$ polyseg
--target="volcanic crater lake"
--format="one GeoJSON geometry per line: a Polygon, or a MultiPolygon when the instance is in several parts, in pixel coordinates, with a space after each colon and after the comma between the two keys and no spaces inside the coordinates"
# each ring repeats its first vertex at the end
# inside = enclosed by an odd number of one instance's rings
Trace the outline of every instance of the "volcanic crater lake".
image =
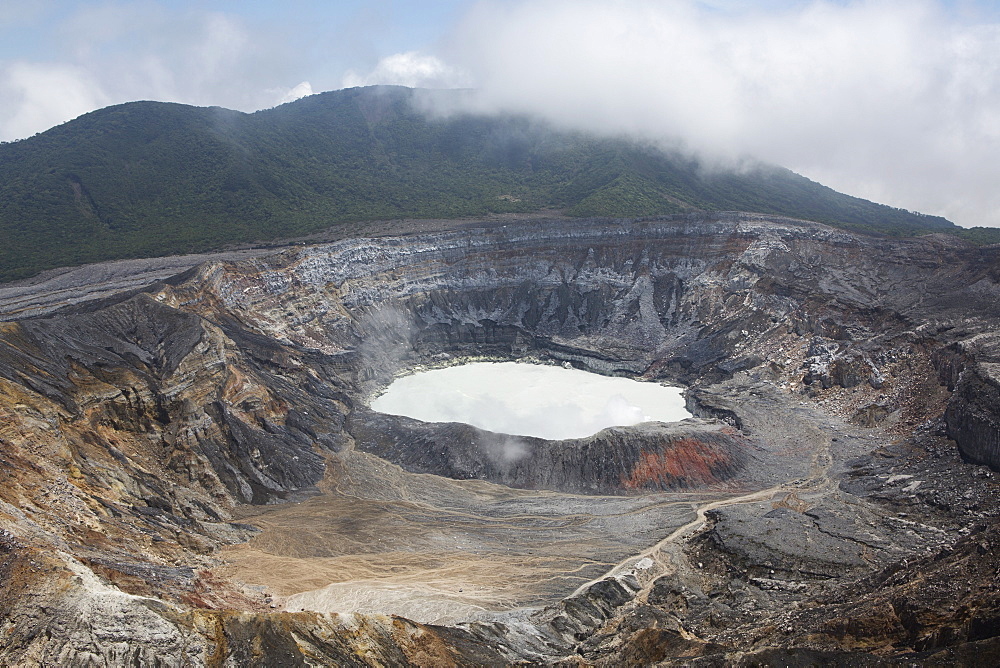
{"type": "Polygon", "coordinates": [[[397,379],[370,404],[372,408],[380,413],[404,416],[428,422],[461,422],[494,432],[556,440],[589,436],[607,427],[632,425],[648,421],[674,422],[690,417],[680,388],[618,377],[610,377],[575,369],[547,365],[512,362],[479,362],[418,372],[397,379]]]}

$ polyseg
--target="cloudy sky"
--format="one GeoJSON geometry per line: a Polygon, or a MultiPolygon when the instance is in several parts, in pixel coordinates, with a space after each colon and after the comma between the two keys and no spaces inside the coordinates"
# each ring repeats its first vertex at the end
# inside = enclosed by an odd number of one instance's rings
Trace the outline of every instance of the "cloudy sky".
{"type": "Polygon", "coordinates": [[[381,1],[147,0],[108,2],[85,0],[1,0],[0,5],[0,141],[23,138],[91,110],[123,101],[151,99],[256,111],[309,93],[377,83],[476,88],[482,108],[539,112],[567,125],[681,143],[723,165],[750,156],[779,164],[846,192],[896,206],[945,216],[962,225],[1000,226],[1000,2],[992,0],[607,0],[381,1]]]}

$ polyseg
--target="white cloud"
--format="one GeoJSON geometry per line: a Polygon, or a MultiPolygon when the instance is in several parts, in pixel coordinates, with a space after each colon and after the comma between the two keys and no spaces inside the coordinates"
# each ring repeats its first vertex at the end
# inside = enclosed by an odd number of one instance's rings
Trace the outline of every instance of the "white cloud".
{"type": "Polygon", "coordinates": [[[268,33],[255,32],[237,16],[223,13],[193,10],[172,11],[154,2],[104,3],[84,5],[51,29],[58,46],[51,52],[51,62],[0,62],[0,132],[3,139],[16,139],[47,129],[52,125],[108,104],[147,99],[208,106],[217,105],[248,111],[272,106],[285,96],[312,93],[307,81],[290,90],[277,87],[294,76],[295,51],[302,46],[268,33]]]}
{"type": "Polygon", "coordinates": [[[3,133],[0,139],[10,140],[30,135],[69,120],[79,115],[108,104],[108,98],[99,84],[83,70],[73,66],[16,62],[7,66],[0,74],[0,98],[9,101],[0,110],[0,127],[3,133]]]}
{"type": "Polygon", "coordinates": [[[160,1],[80,3],[67,8],[48,0],[0,9],[0,27],[28,26],[42,17],[55,22],[45,56],[0,60],[0,139],[21,138],[103,105],[145,98],[252,111],[328,87],[390,83],[418,87],[478,87],[481,108],[537,112],[575,127],[675,141],[716,157],[753,156],[788,167],[838,189],[901,207],[944,215],[964,225],[1000,224],[1000,52],[1000,15],[993,5],[939,0],[500,0],[474,3],[440,43],[377,58],[393,17],[367,10],[361,23],[348,12],[337,22],[307,24],[291,10],[267,22],[241,17],[236,3],[227,13],[200,10],[195,2],[177,10],[160,1]]]}
{"type": "Polygon", "coordinates": [[[1000,24],[971,23],[931,0],[770,3],[716,2],[629,0],[613,3],[588,0],[523,0],[514,3],[480,3],[458,27],[443,55],[469,71],[484,107],[537,112],[578,127],[664,139],[682,139],[688,146],[719,157],[750,155],[781,164],[840,189],[902,207],[946,215],[965,225],[1000,225],[1000,190],[992,186],[1000,176],[1000,24]]]}
{"type": "Polygon", "coordinates": [[[275,89],[273,92],[279,93],[276,100],[276,104],[283,104],[297,100],[314,94],[311,84],[306,80],[291,88],[283,91],[275,89]]]}
{"type": "Polygon", "coordinates": [[[372,71],[362,75],[350,70],[345,76],[342,83],[344,88],[351,87],[384,84],[392,84],[412,87],[435,88],[449,88],[463,85],[467,78],[459,69],[447,65],[437,57],[411,51],[391,55],[381,59],[372,71]]]}

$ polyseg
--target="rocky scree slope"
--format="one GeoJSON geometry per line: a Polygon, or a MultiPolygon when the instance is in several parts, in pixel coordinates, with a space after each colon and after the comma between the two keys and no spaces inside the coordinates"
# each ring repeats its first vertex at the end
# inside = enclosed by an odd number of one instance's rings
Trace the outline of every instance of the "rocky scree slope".
{"type": "Polygon", "coordinates": [[[637,664],[700,656],[709,665],[759,655],[801,662],[828,655],[867,660],[940,650],[971,656],[970,642],[996,651],[997,598],[980,587],[995,562],[995,539],[978,525],[995,515],[995,483],[987,470],[955,460],[936,483],[893,493],[887,480],[922,480],[956,452],[997,469],[994,355],[997,252],[938,235],[908,240],[862,237],[814,223],[728,213],[667,220],[492,225],[426,235],[348,240],[234,262],[213,261],[147,288],[67,308],[54,314],[0,324],[0,565],[3,570],[0,652],[11,663],[214,665],[492,665],[527,659],[600,665],[622,652],[637,664]],[[212,573],[218,547],[247,539],[256,529],[235,520],[240,504],[278,504],[316,493],[327,475],[367,451],[416,472],[481,479],[532,489],[627,494],[710,488],[747,497],[705,514],[706,532],[679,534],[652,553],[661,566],[621,571],[531,618],[433,627],[391,617],[282,612],[212,573]],[[364,403],[397,374],[419,364],[451,363],[469,357],[567,362],[597,372],[687,383],[695,419],[680,425],[609,430],[589,442],[601,451],[599,467],[583,456],[588,444],[531,443],[530,466],[505,465],[489,455],[499,436],[452,425],[422,425],[370,413],[364,403]],[[977,564],[962,615],[936,611],[913,622],[904,605],[881,609],[885,628],[862,640],[832,600],[855,582],[889,599],[905,584],[957,566],[967,556],[977,564]],[[751,540],[755,534],[790,535],[804,527],[858,558],[823,559],[791,554],[786,540],[751,540]],[[928,543],[950,551],[901,571],[928,543]],[[876,452],[891,439],[912,448],[886,460],[876,452]],[[785,606],[797,603],[805,612],[778,628],[785,606]],[[404,443],[424,438],[444,448],[409,450],[404,443]],[[909,503],[901,530],[887,518],[909,503]],[[976,503],[953,502],[965,483],[976,503]],[[820,636],[796,632],[807,622],[820,636]]]}

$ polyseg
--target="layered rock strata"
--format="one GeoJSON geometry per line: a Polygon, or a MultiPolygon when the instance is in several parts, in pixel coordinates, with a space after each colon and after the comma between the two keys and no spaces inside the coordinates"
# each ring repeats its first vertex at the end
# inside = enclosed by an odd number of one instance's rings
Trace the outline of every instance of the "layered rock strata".
{"type": "MultiPolygon", "coordinates": [[[[0,325],[0,564],[3,571],[0,653],[13,664],[305,665],[490,665],[520,660],[604,663],[621,651],[638,663],[697,656],[733,657],[771,651],[904,654],[996,640],[987,630],[995,599],[976,598],[962,628],[924,616],[916,627],[897,606],[891,633],[862,641],[831,603],[819,623],[804,612],[789,623],[823,624],[823,638],[767,630],[782,605],[834,595],[826,583],[851,583],[921,553],[920,543],[885,516],[894,496],[838,486],[854,462],[893,439],[940,449],[950,436],[968,460],[998,467],[998,386],[993,368],[997,251],[935,236],[904,240],[854,235],[815,224],[738,214],[635,221],[533,221],[377,239],[351,239],[228,262],[213,260],[143,288],[102,298],[0,325]],[[551,494],[626,495],[700,492],[704,497],[657,497],[649,506],[676,504],[689,512],[642,550],[549,608],[442,627],[382,616],[278,611],[279,602],[218,575],[220,548],[249,540],[259,529],[238,519],[249,507],[293,502],[319,494],[406,496],[424,482],[415,473],[535,490],[552,504],[569,502],[551,494]],[[492,435],[464,425],[427,425],[371,413],[365,401],[398,374],[419,364],[454,364],[468,357],[568,363],[600,373],[686,383],[694,419],[680,425],[645,425],[566,442],[531,440],[513,462],[492,435]]],[[[930,543],[973,558],[979,549],[946,538],[992,516],[995,485],[988,478],[973,509],[908,490],[930,543]]],[[[906,583],[887,576],[864,584],[890,598],[906,583]]],[[[921,474],[871,468],[864,481],[921,474]]],[[[602,546],[600,559],[621,558],[602,546]]]]}

